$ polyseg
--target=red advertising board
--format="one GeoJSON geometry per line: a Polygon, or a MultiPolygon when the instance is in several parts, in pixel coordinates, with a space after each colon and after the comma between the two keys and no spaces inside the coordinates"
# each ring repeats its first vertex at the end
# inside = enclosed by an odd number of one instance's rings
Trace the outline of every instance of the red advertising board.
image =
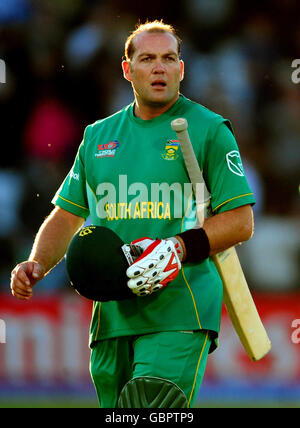
{"type": "MultiPolygon", "coordinates": [[[[2,329],[0,336],[0,380],[6,383],[23,382],[73,382],[90,381],[89,368],[89,350],[88,346],[89,326],[92,306],[91,302],[76,295],[64,295],[56,294],[49,297],[35,296],[30,302],[23,302],[7,295],[0,295],[0,317],[2,329]]],[[[255,300],[259,311],[272,342],[272,350],[265,358],[258,362],[252,362],[242,348],[225,309],[223,311],[219,348],[209,358],[206,378],[219,381],[238,380],[244,381],[256,379],[300,383],[300,294],[256,295],[255,300]]]]}
{"type": "Polygon", "coordinates": [[[253,295],[256,305],[272,343],[272,349],[262,360],[255,362],[251,361],[243,349],[230,321],[229,317],[225,308],[223,310],[219,349],[213,353],[209,363],[209,375],[212,377],[225,380],[230,379],[268,380],[277,381],[295,381],[300,382],[300,294],[275,294],[253,295]]]}
{"type": "Polygon", "coordinates": [[[83,380],[89,376],[88,367],[89,355],[88,340],[91,309],[91,302],[78,296],[64,296],[57,294],[50,297],[35,297],[26,303],[5,295],[0,296],[0,318],[4,321],[6,330],[5,343],[0,345],[0,379],[13,382],[28,381],[53,381],[74,382],[83,380]]]}

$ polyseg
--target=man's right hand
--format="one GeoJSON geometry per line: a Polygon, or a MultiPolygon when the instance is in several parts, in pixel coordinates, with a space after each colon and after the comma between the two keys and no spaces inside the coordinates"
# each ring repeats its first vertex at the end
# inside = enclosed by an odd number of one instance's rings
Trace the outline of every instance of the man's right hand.
{"type": "Polygon", "coordinates": [[[11,274],[11,282],[10,286],[12,294],[15,297],[22,300],[28,300],[33,296],[32,287],[45,276],[45,269],[42,265],[37,262],[33,261],[26,261],[17,265],[13,270],[11,274]]]}

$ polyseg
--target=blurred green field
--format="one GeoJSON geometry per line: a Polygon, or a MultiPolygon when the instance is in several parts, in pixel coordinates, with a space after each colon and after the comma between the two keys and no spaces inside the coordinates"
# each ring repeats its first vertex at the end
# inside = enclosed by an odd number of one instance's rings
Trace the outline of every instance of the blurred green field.
{"type": "Polygon", "coordinates": [[[99,408],[98,402],[94,400],[86,400],[62,398],[60,399],[54,398],[53,400],[47,399],[42,399],[38,398],[36,399],[18,399],[0,400],[0,408],[99,408]]]}
{"type": "MultiPolygon", "coordinates": [[[[93,400],[61,399],[55,399],[51,400],[47,399],[41,399],[37,398],[28,400],[24,399],[20,399],[0,400],[0,408],[99,408],[98,402],[93,400]]],[[[253,402],[225,402],[220,403],[214,402],[206,402],[202,404],[199,403],[195,408],[300,408],[300,402],[277,402],[274,401],[270,402],[259,402],[261,403],[253,402]]]]}

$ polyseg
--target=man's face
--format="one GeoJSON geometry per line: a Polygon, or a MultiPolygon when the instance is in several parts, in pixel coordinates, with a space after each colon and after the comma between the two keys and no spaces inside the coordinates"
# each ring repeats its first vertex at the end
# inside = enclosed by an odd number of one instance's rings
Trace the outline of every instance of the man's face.
{"type": "Polygon", "coordinates": [[[131,61],[123,61],[122,65],[125,78],[132,83],[133,88],[137,101],[141,104],[155,107],[158,106],[165,106],[178,98],[180,82],[183,78],[183,72],[184,68],[183,63],[179,58],[176,38],[168,33],[150,33],[144,32],[135,36],[134,41],[135,51],[131,61]]]}

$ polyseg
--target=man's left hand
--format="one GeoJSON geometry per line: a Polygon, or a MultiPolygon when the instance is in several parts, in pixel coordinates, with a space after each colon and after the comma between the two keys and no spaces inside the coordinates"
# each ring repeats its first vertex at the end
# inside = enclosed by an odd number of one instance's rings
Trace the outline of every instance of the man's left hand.
{"type": "Polygon", "coordinates": [[[137,247],[142,253],[127,270],[126,273],[129,278],[127,285],[136,295],[141,296],[149,295],[153,292],[157,291],[163,288],[177,276],[181,267],[181,263],[174,244],[172,240],[163,240],[159,239],[153,240],[146,237],[131,242],[131,246],[137,247]]]}

